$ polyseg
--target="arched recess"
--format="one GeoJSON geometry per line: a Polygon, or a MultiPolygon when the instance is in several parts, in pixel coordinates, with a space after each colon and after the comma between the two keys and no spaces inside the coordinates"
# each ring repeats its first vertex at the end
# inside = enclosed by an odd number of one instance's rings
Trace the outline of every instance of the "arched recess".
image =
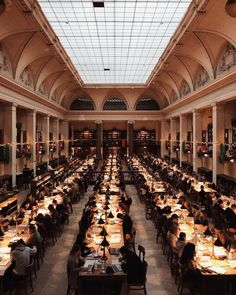
{"type": "MultiPolygon", "coordinates": [[[[159,105],[161,109],[168,105],[169,104],[168,97],[168,93],[166,92],[164,92],[164,90],[160,84],[156,83],[154,84],[153,84],[145,91],[140,95],[138,99],[141,98],[150,97],[155,99],[159,105]]],[[[138,101],[137,99],[136,103],[138,101]]]]}
{"type": "Polygon", "coordinates": [[[36,89],[34,87],[35,84],[32,72],[30,66],[26,66],[26,67],[22,72],[19,77],[19,80],[18,81],[23,84],[27,87],[31,89],[32,90],[36,89]]]}
{"type": "Polygon", "coordinates": [[[64,70],[62,65],[60,64],[59,60],[55,56],[51,56],[49,60],[45,63],[40,72],[37,80],[36,90],[42,82],[43,80],[47,80],[47,81],[50,86],[51,87],[54,81],[53,80],[55,77],[59,78],[58,73],[62,74],[63,70],[64,70]]]}
{"type": "Polygon", "coordinates": [[[187,82],[185,81],[187,80],[182,80],[182,82],[180,88],[180,93],[181,97],[183,97],[187,95],[191,92],[191,90],[187,82]]]}
{"type": "Polygon", "coordinates": [[[163,71],[160,71],[159,75],[158,76],[158,81],[159,81],[165,84],[166,85],[168,85],[171,90],[170,89],[169,94],[171,93],[172,89],[176,92],[178,97],[180,97],[180,94],[178,86],[171,76],[167,73],[163,71]]]}
{"type": "Polygon", "coordinates": [[[9,77],[12,77],[12,68],[10,59],[8,55],[8,53],[3,43],[0,43],[0,74],[5,75],[9,77]]]}
{"type": "Polygon", "coordinates": [[[180,58],[177,58],[179,57],[175,55],[171,55],[167,62],[168,64],[166,68],[167,68],[167,70],[174,73],[180,77],[181,77],[181,82],[183,78],[184,79],[186,80],[192,91],[193,91],[193,78],[190,71],[189,70],[180,58]]]}
{"type": "MultiPolygon", "coordinates": [[[[12,67],[12,73],[14,79],[16,76],[16,69],[21,55],[26,45],[35,33],[34,31],[21,31],[16,33],[12,33],[4,38],[2,41],[8,52],[11,61],[12,67]]],[[[19,73],[18,78],[19,76],[22,73],[19,73]]],[[[24,66],[22,69],[23,70],[24,66]]]]}
{"type": "Polygon", "coordinates": [[[209,82],[210,80],[210,78],[205,68],[201,66],[199,66],[198,72],[197,72],[195,80],[195,89],[199,89],[198,88],[203,86],[209,82]]]}
{"type": "Polygon", "coordinates": [[[162,82],[158,80],[154,80],[156,81],[153,81],[150,88],[153,89],[154,93],[156,93],[161,101],[161,104],[162,108],[170,104],[170,98],[171,88],[169,86],[162,82]]]}
{"type": "Polygon", "coordinates": [[[172,103],[178,100],[179,98],[177,94],[174,89],[171,91],[170,98],[171,103],[172,103]]]}
{"type": "Polygon", "coordinates": [[[125,99],[117,97],[111,97],[107,99],[106,98],[105,103],[104,101],[102,109],[104,110],[111,111],[117,111],[121,110],[123,111],[128,109],[127,103],[125,99]]]}
{"type": "Polygon", "coordinates": [[[39,87],[38,90],[39,93],[44,96],[48,98],[49,98],[49,89],[46,81],[43,81],[39,87]]]}
{"type": "Polygon", "coordinates": [[[175,50],[175,54],[178,55],[186,56],[193,59],[203,66],[208,72],[210,77],[213,78],[214,74],[213,65],[211,60],[210,55],[207,49],[204,45],[200,38],[193,32],[189,32],[184,35],[184,39],[182,41],[182,45],[178,46],[175,50]]]}
{"type": "Polygon", "coordinates": [[[156,99],[149,97],[142,97],[144,98],[139,98],[135,105],[135,110],[144,110],[153,111],[160,110],[160,106],[158,102],[157,103],[156,99]]]}
{"type": "Polygon", "coordinates": [[[44,49],[46,49],[45,42],[39,32],[35,32],[25,45],[20,56],[16,69],[16,79],[21,71],[25,66],[30,64],[42,58],[48,57],[52,55],[49,52],[44,49]]]}
{"type": "Polygon", "coordinates": [[[54,82],[50,89],[49,98],[54,93],[55,89],[58,89],[60,96],[62,92],[66,86],[73,81],[70,77],[66,71],[63,72],[59,75],[58,75],[56,80],[54,82]]]}
{"type": "Polygon", "coordinates": [[[83,111],[90,110],[95,110],[95,107],[93,102],[91,98],[89,97],[82,97],[80,96],[76,98],[75,99],[71,104],[70,106],[70,110],[79,110],[83,111]]]}
{"type": "Polygon", "coordinates": [[[226,42],[223,47],[219,55],[216,70],[216,76],[218,76],[227,73],[232,70],[235,69],[236,63],[236,49],[232,43],[226,42]]]}

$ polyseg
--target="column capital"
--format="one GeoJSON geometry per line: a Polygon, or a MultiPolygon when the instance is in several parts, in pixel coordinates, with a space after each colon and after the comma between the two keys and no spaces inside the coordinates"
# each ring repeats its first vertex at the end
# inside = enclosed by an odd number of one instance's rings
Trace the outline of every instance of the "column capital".
{"type": "Polygon", "coordinates": [[[224,109],[224,105],[222,104],[216,103],[212,103],[211,106],[213,111],[222,110],[224,109]]]}
{"type": "Polygon", "coordinates": [[[136,122],[133,120],[128,120],[127,123],[130,124],[134,124],[136,122]]]}
{"type": "Polygon", "coordinates": [[[101,120],[97,120],[96,119],[95,124],[102,124],[104,122],[101,120]]]}

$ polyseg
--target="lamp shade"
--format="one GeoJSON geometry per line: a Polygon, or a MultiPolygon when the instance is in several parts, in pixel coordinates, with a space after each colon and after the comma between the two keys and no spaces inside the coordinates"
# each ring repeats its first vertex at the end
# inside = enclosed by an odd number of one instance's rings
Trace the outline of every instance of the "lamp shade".
{"type": "Polygon", "coordinates": [[[108,247],[110,245],[108,241],[107,241],[105,237],[104,238],[100,245],[105,248],[106,247],[108,247]]]}
{"type": "Polygon", "coordinates": [[[101,216],[100,217],[98,221],[98,224],[104,224],[105,223],[101,216]]]}
{"type": "Polygon", "coordinates": [[[107,217],[110,218],[114,218],[114,216],[111,211],[110,211],[107,217]]]}
{"type": "Polygon", "coordinates": [[[110,208],[107,204],[104,208],[104,210],[109,210],[110,208]]]}
{"type": "Polygon", "coordinates": [[[103,226],[103,228],[99,235],[104,237],[108,235],[108,234],[105,228],[103,226]]]}
{"type": "Polygon", "coordinates": [[[236,17],[236,0],[228,0],[225,6],[226,13],[230,16],[232,17],[236,17]]]}

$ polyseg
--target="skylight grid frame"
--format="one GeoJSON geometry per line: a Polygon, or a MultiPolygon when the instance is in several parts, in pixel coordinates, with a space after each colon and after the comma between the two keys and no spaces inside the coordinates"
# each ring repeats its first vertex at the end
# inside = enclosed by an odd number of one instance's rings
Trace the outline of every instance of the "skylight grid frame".
{"type": "Polygon", "coordinates": [[[94,8],[91,0],[39,0],[41,7],[52,26],[54,30],[78,71],[85,84],[104,84],[108,83],[115,84],[125,84],[132,79],[132,84],[145,84],[172,36],[176,30],[189,5],[192,0],[105,0],[104,8],[94,8]],[[110,68],[109,75],[103,71],[106,67],[110,68]],[[122,67],[123,78],[121,81],[121,75],[119,71],[122,67]],[[94,83],[94,77],[100,78],[94,83]],[[93,69],[94,75],[91,74],[91,68],[93,69]],[[137,64],[137,57],[141,61],[137,64]],[[93,65],[89,64],[92,59],[93,65]],[[131,49],[136,49],[135,53],[131,49]],[[133,63],[132,67],[128,66],[133,63]]]}

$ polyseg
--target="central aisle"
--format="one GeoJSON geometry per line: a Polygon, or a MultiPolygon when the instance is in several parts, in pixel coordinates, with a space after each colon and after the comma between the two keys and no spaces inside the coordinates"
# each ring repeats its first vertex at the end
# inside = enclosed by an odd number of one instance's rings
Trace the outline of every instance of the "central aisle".
{"type": "MultiPolygon", "coordinates": [[[[156,231],[152,221],[146,220],[145,215],[145,209],[144,204],[141,204],[138,198],[136,189],[134,185],[126,185],[126,190],[127,194],[131,196],[133,201],[131,206],[130,213],[132,219],[135,227],[137,231],[136,236],[136,251],[139,244],[145,247],[146,251],[146,255],[145,259],[148,263],[147,284],[147,295],[174,295],[178,294],[176,285],[174,283],[174,279],[171,277],[169,268],[166,257],[162,253],[161,248],[161,244],[157,245],[155,241],[156,237],[156,231]]],[[[137,292],[132,291],[131,295],[143,294],[143,291],[137,292]]]]}
{"type": "MultiPolygon", "coordinates": [[[[126,188],[127,193],[132,197],[133,202],[131,208],[131,216],[137,229],[136,240],[136,250],[139,244],[143,245],[146,250],[146,261],[148,262],[147,287],[148,295],[177,295],[176,286],[173,279],[170,274],[169,267],[165,256],[162,254],[160,245],[155,244],[156,232],[153,223],[149,220],[145,220],[145,212],[144,205],[139,202],[136,189],[134,185],[127,185],[126,188]]],[[[74,212],[70,217],[70,224],[65,226],[62,236],[58,240],[54,247],[47,247],[44,264],[40,266],[41,270],[37,272],[38,278],[34,283],[34,295],[65,295],[67,288],[67,282],[66,267],[68,256],[78,232],[78,221],[80,220],[82,211],[89,196],[93,193],[92,186],[89,186],[89,188],[83,199],[77,204],[73,205],[74,212]]],[[[132,291],[129,295],[143,294],[143,291],[132,291]]],[[[79,294],[83,295],[87,294],[79,294]]]]}

